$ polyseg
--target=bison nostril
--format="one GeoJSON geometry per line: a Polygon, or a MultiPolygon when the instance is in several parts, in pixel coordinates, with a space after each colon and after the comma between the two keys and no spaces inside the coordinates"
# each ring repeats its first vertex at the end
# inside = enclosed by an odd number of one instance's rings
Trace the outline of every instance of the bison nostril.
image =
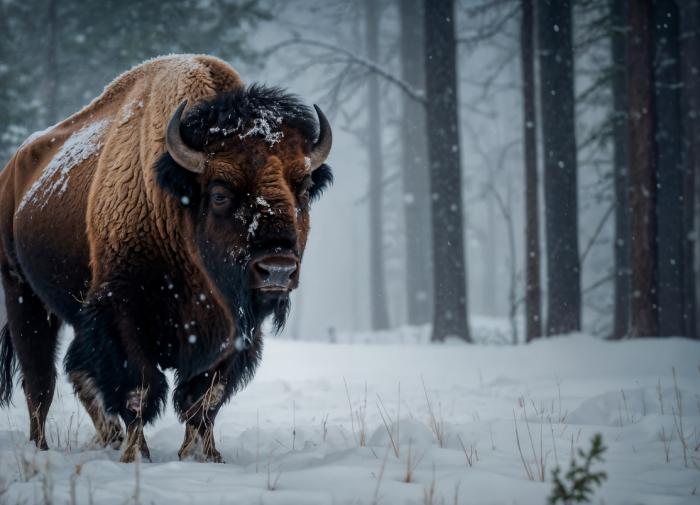
{"type": "Polygon", "coordinates": [[[269,274],[269,272],[263,265],[259,263],[254,263],[254,268],[257,274],[262,280],[266,280],[269,274]]]}
{"type": "Polygon", "coordinates": [[[253,265],[253,280],[255,287],[264,288],[282,288],[286,289],[290,288],[295,274],[297,270],[297,260],[286,256],[268,256],[256,261],[253,265]]]}
{"type": "Polygon", "coordinates": [[[256,268],[267,278],[278,278],[281,280],[288,280],[296,270],[296,265],[284,265],[272,263],[267,263],[261,262],[256,264],[256,268]]]}

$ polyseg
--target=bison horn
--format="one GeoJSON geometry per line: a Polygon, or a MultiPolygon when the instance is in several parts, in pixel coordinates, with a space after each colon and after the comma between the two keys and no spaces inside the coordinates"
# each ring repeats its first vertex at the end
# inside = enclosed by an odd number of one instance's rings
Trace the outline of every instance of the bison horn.
{"type": "Polygon", "coordinates": [[[322,165],[328,156],[330,152],[332,144],[332,131],[329,123],[326,117],[319,107],[314,104],[314,107],[318,117],[320,129],[318,138],[313,146],[309,155],[311,170],[313,171],[322,165]]]}
{"type": "Polygon", "coordinates": [[[187,99],[180,104],[175,112],[169,122],[166,133],[166,149],[173,159],[180,165],[188,170],[197,173],[202,173],[206,167],[207,157],[205,153],[193,149],[185,144],[180,134],[180,125],[182,113],[187,104],[187,99]]]}

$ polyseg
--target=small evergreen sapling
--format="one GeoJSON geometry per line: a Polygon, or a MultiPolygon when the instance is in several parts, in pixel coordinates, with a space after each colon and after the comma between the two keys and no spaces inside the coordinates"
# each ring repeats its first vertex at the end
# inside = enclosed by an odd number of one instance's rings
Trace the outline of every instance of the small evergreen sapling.
{"type": "Polygon", "coordinates": [[[578,456],[584,460],[580,466],[573,456],[570,467],[563,480],[560,477],[561,468],[557,467],[552,471],[553,483],[552,492],[548,499],[548,505],[555,505],[560,502],[566,505],[589,502],[595,486],[599,486],[607,477],[606,472],[592,472],[590,466],[595,461],[603,461],[602,455],[607,448],[603,446],[601,434],[594,434],[590,451],[587,453],[578,448],[578,456]]]}

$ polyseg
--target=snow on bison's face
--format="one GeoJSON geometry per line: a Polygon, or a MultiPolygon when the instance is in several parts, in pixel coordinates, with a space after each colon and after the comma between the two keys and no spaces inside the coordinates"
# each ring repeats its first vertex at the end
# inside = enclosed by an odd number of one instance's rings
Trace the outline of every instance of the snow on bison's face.
{"type": "Polygon", "coordinates": [[[254,86],[222,95],[193,107],[181,122],[185,102],[175,112],[168,127],[166,138],[167,152],[159,162],[159,183],[187,206],[194,221],[195,241],[208,273],[230,304],[242,334],[252,336],[267,315],[273,315],[277,330],[284,325],[289,306],[289,292],[298,286],[300,264],[309,231],[309,205],[332,180],[331,169],[324,162],[331,148],[331,129],[323,113],[316,107],[320,130],[317,136],[315,116],[294,97],[275,89],[254,86]]]}

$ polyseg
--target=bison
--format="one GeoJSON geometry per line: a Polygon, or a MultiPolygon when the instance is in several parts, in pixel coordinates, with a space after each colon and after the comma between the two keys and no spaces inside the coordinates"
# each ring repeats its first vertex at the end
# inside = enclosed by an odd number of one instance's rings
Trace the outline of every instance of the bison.
{"type": "Polygon", "coordinates": [[[95,425],[98,440],[104,445],[123,445],[122,462],[150,456],[142,427],[154,421],[163,408],[168,388],[163,369],[175,370],[173,405],[187,430],[178,456],[222,462],[214,443],[213,424],[221,405],[252,378],[262,353],[261,323],[270,315],[277,329],[283,327],[289,307],[289,294],[298,284],[300,264],[309,232],[309,206],[332,181],[332,170],[324,163],[331,149],[332,135],[328,121],[316,105],[315,112],[281,89],[257,85],[245,86],[234,69],[214,57],[195,55],[173,55],[148,61],[119,76],[88,106],[56,125],[27,139],[0,175],[0,266],[9,321],[2,331],[0,401],[6,405],[11,399],[13,372],[17,360],[30,416],[30,439],[46,450],[44,426],[55,388],[58,332],[63,322],[76,330],[64,360],[65,371],[95,425]]]}

